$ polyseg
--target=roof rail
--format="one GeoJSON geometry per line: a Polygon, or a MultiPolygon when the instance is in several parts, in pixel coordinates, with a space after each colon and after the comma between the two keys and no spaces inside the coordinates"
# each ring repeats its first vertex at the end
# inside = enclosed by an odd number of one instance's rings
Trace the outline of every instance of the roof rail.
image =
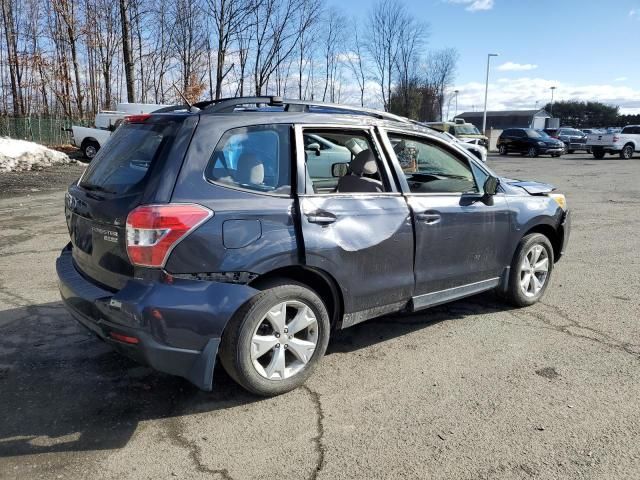
{"type": "Polygon", "coordinates": [[[207,112],[216,113],[230,113],[234,111],[236,107],[243,105],[260,105],[276,107],[283,107],[286,112],[308,112],[310,107],[325,108],[331,110],[337,110],[349,114],[362,114],[380,119],[388,120],[405,123],[410,123],[409,119],[389,113],[367,108],[338,104],[306,100],[284,99],[278,96],[258,96],[254,97],[237,97],[217,100],[217,101],[196,103],[195,106],[201,108],[207,112]],[[200,105],[204,103],[208,103],[205,107],[200,105]]]}

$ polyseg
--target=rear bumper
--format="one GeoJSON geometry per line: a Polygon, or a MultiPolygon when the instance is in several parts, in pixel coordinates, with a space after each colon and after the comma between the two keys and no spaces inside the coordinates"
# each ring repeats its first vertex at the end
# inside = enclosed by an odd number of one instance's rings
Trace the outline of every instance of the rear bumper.
{"type": "Polygon", "coordinates": [[[202,390],[211,391],[213,374],[217,352],[223,330],[237,309],[258,291],[245,285],[185,280],[177,280],[172,284],[131,279],[120,291],[115,293],[101,288],[81,275],[74,265],[71,248],[67,246],[60,254],[56,266],[62,299],[74,319],[108,343],[119,352],[159,371],[185,378],[202,390]],[[128,343],[114,339],[113,334],[134,338],[137,343],[128,343]]]}

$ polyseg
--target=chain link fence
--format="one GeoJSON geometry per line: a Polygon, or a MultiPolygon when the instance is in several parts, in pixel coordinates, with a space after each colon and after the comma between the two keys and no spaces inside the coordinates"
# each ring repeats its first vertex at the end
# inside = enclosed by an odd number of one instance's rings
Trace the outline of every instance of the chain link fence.
{"type": "Polygon", "coordinates": [[[30,141],[49,146],[54,145],[62,145],[71,143],[71,134],[70,129],[72,125],[89,126],[91,122],[87,120],[73,120],[68,118],[52,117],[20,117],[0,116],[0,137],[6,137],[30,141]]]}

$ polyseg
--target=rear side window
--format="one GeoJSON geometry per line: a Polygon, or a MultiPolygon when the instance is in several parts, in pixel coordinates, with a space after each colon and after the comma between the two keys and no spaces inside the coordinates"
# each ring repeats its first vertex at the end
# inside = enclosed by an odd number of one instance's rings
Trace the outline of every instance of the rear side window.
{"type": "Polygon", "coordinates": [[[258,125],[238,128],[227,131],[220,140],[211,157],[205,175],[208,180],[234,187],[268,193],[290,195],[291,161],[291,125],[258,125]]]}
{"type": "Polygon", "coordinates": [[[125,123],[114,133],[106,144],[100,150],[88,167],[81,179],[80,187],[90,190],[96,190],[108,193],[121,194],[136,190],[144,186],[152,165],[157,163],[159,158],[166,154],[169,150],[179,126],[175,121],[166,123],[125,123]]]}

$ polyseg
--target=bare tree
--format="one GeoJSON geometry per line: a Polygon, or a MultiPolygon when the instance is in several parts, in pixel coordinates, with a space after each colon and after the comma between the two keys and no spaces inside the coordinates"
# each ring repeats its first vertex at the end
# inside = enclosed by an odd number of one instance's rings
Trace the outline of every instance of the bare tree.
{"type": "Polygon", "coordinates": [[[131,103],[135,102],[134,75],[134,66],[133,55],[131,46],[130,31],[130,23],[129,0],[119,0],[122,35],[122,45],[124,69],[126,80],[127,100],[131,103]]]}
{"type": "Polygon", "coordinates": [[[397,90],[400,94],[402,98],[402,114],[406,116],[410,115],[410,106],[412,85],[416,83],[419,69],[416,67],[421,63],[420,54],[427,37],[428,26],[415,20],[414,17],[406,17],[404,24],[404,28],[401,30],[399,40],[400,41],[397,59],[397,69],[398,73],[397,90]]]}
{"type": "Polygon", "coordinates": [[[427,70],[425,76],[425,88],[433,94],[435,102],[434,111],[437,107],[440,119],[443,119],[445,90],[452,84],[454,79],[459,55],[456,49],[452,48],[446,48],[434,51],[430,53],[427,59],[427,70]]]}
{"type": "Polygon", "coordinates": [[[299,17],[305,0],[263,0],[258,7],[253,10],[255,35],[253,72],[255,93],[260,96],[267,85],[271,76],[280,65],[291,55],[299,41],[301,35],[317,20],[313,17],[299,17]],[[298,15],[299,21],[295,21],[298,15]]]}
{"type": "Polygon", "coordinates": [[[392,82],[398,56],[403,29],[409,18],[405,6],[397,0],[379,0],[372,9],[368,18],[367,27],[368,32],[367,43],[367,49],[373,62],[375,74],[379,85],[385,111],[390,109],[392,82]]]}
{"type": "Polygon", "coordinates": [[[174,25],[172,39],[173,48],[179,63],[179,68],[183,94],[192,96],[190,100],[194,98],[195,92],[202,92],[201,84],[204,78],[203,62],[206,50],[206,37],[201,18],[203,11],[198,0],[176,0],[174,7],[174,25]]]}
{"type": "Polygon", "coordinates": [[[350,50],[347,54],[346,57],[349,68],[358,85],[360,96],[360,105],[364,108],[364,97],[366,85],[366,60],[364,56],[364,49],[357,25],[356,23],[353,32],[353,42],[350,50]]]}
{"type": "Polygon", "coordinates": [[[213,20],[213,31],[215,39],[216,51],[216,68],[215,99],[221,98],[222,88],[223,81],[232,69],[234,65],[228,66],[226,64],[230,44],[234,38],[242,34],[244,30],[248,29],[250,25],[248,21],[254,9],[258,7],[260,0],[207,0],[208,13],[210,14],[213,20]]]}
{"type": "Polygon", "coordinates": [[[322,33],[323,39],[323,49],[325,76],[322,100],[326,101],[328,96],[330,101],[335,102],[336,92],[335,87],[338,65],[341,53],[344,51],[344,44],[346,37],[345,29],[346,25],[343,20],[344,17],[334,7],[327,11],[322,33]]]}
{"type": "Polygon", "coordinates": [[[7,53],[7,58],[9,65],[9,71],[14,114],[17,113],[24,114],[25,109],[22,97],[22,83],[18,51],[17,21],[16,8],[17,6],[15,0],[0,0],[2,8],[2,17],[5,34],[7,53]]]}

